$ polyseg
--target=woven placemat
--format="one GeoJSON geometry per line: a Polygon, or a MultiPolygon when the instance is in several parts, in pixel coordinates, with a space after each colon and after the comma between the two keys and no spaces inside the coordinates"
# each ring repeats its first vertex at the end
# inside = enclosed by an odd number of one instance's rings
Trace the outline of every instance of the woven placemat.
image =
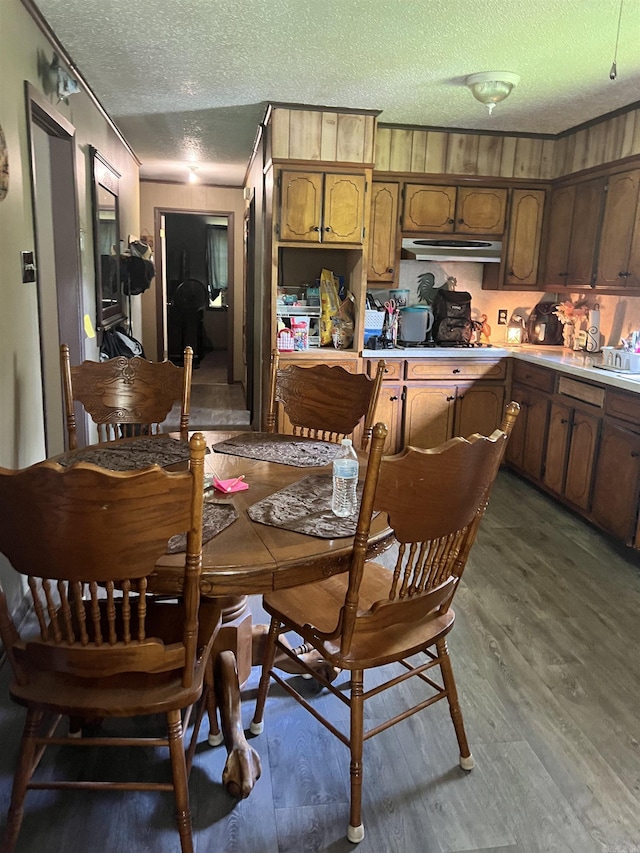
{"type": "MultiPolygon", "coordinates": [[[[203,517],[203,545],[235,521],[238,517],[238,512],[232,504],[207,502],[204,504],[203,517]]],[[[167,554],[180,553],[186,551],[187,539],[187,533],[174,535],[169,541],[167,549],[167,554]]]]}
{"type": "MultiPolygon", "coordinates": [[[[248,510],[249,517],[256,522],[320,538],[332,538],[351,537],[355,535],[358,513],[346,518],[336,517],[331,510],[332,480],[331,475],[312,474],[291,485],[284,488],[251,506],[248,510]]],[[[357,491],[359,504],[361,500],[363,484],[359,483],[357,491]]]]}
{"type": "Polygon", "coordinates": [[[124,443],[103,444],[99,446],[90,446],[80,450],[69,452],[57,460],[59,464],[66,467],[81,461],[91,463],[110,470],[119,471],[128,471],[142,469],[155,464],[166,467],[189,459],[189,445],[187,441],[172,438],[168,436],[160,436],[156,438],[140,438],[124,443]]]}
{"type": "Polygon", "coordinates": [[[246,433],[229,439],[212,446],[212,450],[217,453],[246,457],[263,461],[274,462],[299,467],[320,467],[332,462],[340,445],[329,442],[297,436],[286,436],[268,433],[246,433]]]}

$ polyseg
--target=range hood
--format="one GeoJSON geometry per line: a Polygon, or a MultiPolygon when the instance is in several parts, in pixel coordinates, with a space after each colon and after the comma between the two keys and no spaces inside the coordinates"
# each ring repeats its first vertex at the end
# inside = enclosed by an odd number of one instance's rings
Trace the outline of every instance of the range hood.
{"type": "Polygon", "coordinates": [[[502,243],[498,241],[456,239],[421,238],[407,238],[402,240],[401,259],[425,261],[448,261],[486,263],[500,263],[502,250],[502,243]]]}

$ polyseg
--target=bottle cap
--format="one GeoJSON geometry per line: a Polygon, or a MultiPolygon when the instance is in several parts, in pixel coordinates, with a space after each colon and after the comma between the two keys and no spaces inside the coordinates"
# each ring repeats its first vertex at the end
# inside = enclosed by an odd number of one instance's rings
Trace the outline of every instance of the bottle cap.
{"type": "Polygon", "coordinates": [[[352,440],[349,438],[343,438],[341,442],[341,444],[346,445],[352,445],[352,440]]]}

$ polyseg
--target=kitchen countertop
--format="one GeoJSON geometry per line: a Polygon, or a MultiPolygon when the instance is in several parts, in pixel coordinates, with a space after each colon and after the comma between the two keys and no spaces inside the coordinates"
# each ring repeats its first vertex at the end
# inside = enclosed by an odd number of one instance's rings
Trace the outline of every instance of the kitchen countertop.
{"type": "Polygon", "coordinates": [[[551,347],[523,345],[515,347],[505,347],[495,346],[487,347],[457,348],[443,347],[376,350],[363,350],[362,358],[378,359],[449,358],[470,358],[474,359],[512,357],[522,361],[557,370],[574,376],[632,392],[640,393],[640,374],[629,374],[602,369],[597,366],[603,361],[601,355],[572,351],[562,347],[551,347]]]}

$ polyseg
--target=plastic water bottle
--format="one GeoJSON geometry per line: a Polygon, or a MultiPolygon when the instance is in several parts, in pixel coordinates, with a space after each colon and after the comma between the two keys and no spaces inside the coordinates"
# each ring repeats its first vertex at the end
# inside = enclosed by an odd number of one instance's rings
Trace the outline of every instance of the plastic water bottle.
{"type": "Polygon", "coordinates": [[[339,450],[333,461],[333,484],[331,508],[335,515],[341,517],[347,517],[355,514],[358,508],[357,488],[359,467],[357,456],[353,448],[351,439],[343,439],[339,450]]]}

